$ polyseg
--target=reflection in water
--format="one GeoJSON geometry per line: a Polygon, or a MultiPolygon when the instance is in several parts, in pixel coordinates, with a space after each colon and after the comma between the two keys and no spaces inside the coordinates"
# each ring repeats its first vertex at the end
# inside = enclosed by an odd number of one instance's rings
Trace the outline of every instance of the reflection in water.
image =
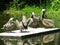
{"type": "Polygon", "coordinates": [[[41,45],[45,45],[43,43],[43,38],[42,40],[43,36],[42,34],[41,36],[41,40],[40,38],[41,41],[41,45]]]}
{"type": "Polygon", "coordinates": [[[48,43],[52,41],[54,41],[55,35],[56,34],[49,34],[44,36],[43,37],[43,41],[44,43],[48,43]]]}

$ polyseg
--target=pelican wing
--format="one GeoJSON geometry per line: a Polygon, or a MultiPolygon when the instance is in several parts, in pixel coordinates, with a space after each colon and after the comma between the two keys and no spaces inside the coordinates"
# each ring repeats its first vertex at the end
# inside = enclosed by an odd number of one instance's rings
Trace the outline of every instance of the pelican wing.
{"type": "Polygon", "coordinates": [[[42,22],[44,25],[50,27],[50,26],[54,26],[54,21],[49,19],[43,19],[42,22]]]}

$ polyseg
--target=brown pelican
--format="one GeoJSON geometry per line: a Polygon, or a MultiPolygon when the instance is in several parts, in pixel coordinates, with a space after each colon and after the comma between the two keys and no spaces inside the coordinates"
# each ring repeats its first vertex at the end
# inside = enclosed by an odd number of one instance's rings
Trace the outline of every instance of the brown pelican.
{"type": "Polygon", "coordinates": [[[39,18],[35,17],[35,13],[33,11],[31,14],[31,17],[33,20],[32,24],[33,28],[37,28],[39,24],[39,18]]]}
{"type": "Polygon", "coordinates": [[[14,18],[12,16],[12,19],[11,17],[7,23],[2,26],[4,27],[0,29],[10,30],[14,28],[13,20],[14,18]]]}
{"type": "Polygon", "coordinates": [[[22,22],[20,22],[17,20],[13,23],[15,23],[17,28],[22,32],[23,28],[22,22]]]}
{"type": "Polygon", "coordinates": [[[25,15],[22,16],[22,21],[18,22],[20,21],[16,20],[15,23],[18,29],[22,30],[21,31],[21,33],[23,29],[28,29],[28,26],[33,22],[32,18],[30,18],[27,20],[25,15]]]}
{"type": "Polygon", "coordinates": [[[40,20],[41,20],[44,26],[49,27],[55,27],[54,22],[53,20],[49,19],[45,19],[45,9],[42,9],[42,16],[40,20]]]}
{"type": "Polygon", "coordinates": [[[22,18],[22,24],[25,29],[27,29],[29,25],[33,22],[33,19],[31,18],[26,19],[26,16],[23,15],[22,18]]]}

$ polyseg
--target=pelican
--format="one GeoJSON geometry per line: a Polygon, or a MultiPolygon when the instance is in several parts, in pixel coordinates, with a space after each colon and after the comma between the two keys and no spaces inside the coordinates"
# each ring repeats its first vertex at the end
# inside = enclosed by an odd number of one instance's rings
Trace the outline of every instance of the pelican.
{"type": "Polygon", "coordinates": [[[33,19],[31,18],[26,19],[26,16],[23,15],[22,18],[22,24],[25,29],[27,29],[29,25],[33,22],[33,19]]]}
{"type": "Polygon", "coordinates": [[[27,20],[25,15],[22,16],[22,21],[20,21],[16,20],[15,23],[17,27],[21,32],[25,29],[28,29],[28,26],[33,22],[32,18],[30,18],[27,20]]]}
{"type": "Polygon", "coordinates": [[[17,28],[18,28],[22,33],[23,29],[27,29],[27,21],[25,16],[23,14],[22,19],[22,21],[18,21],[16,18],[16,21],[13,22],[15,23],[17,28]]]}
{"type": "Polygon", "coordinates": [[[41,20],[44,26],[49,27],[55,27],[54,22],[53,20],[49,19],[45,19],[45,9],[42,9],[42,15],[41,20]]]}
{"type": "Polygon", "coordinates": [[[17,28],[22,32],[23,28],[24,30],[22,23],[23,22],[21,22],[16,19],[17,20],[13,23],[15,23],[17,28]]]}
{"type": "Polygon", "coordinates": [[[39,18],[35,17],[35,13],[33,11],[31,14],[31,18],[33,19],[32,26],[35,28],[37,28],[39,24],[39,18]]]}
{"type": "Polygon", "coordinates": [[[14,18],[12,16],[12,19],[11,17],[7,23],[2,26],[4,27],[0,29],[10,30],[14,28],[13,20],[14,18]]]}

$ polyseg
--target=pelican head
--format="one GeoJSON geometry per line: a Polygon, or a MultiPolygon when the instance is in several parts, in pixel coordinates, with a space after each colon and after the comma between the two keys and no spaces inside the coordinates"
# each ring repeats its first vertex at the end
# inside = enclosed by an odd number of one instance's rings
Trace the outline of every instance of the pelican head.
{"type": "Polygon", "coordinates": [[[32,15],[35,15],[34,11],[33,13],[32,11],[32,15]]]}
{"type": "Polygon", "coordinates": [[[41,16],[42,19],[45,18],[45,14],[46,10],[44,9],[42,9],[42,18],[41,16]]]}
{"type": "Polygon", "coordinates": [[[11,23],[12,23],[14,18],[12,18],[14,17],[10,18],[8,22],[11,23]]]}
{"type": "Polygon", "coordinates": [[[45,11],[45,9],[42,9],[42,11],[45,11]]]}
{"type": "Polygon", "coordinates": [[[42,14],[45,14],[45,11],[47,10],[43,9],[42,10],[42,14]]]}
{"type": "Polygon", "coordinates": [[[13,18],[13,17],[9,19],[11,20],[15,19],[13,18]]]}
{"type": "Polygon", "coordinates": [[[33,11],[31,14],[31,18],[34,18],[35,13],[33,11]]]}

